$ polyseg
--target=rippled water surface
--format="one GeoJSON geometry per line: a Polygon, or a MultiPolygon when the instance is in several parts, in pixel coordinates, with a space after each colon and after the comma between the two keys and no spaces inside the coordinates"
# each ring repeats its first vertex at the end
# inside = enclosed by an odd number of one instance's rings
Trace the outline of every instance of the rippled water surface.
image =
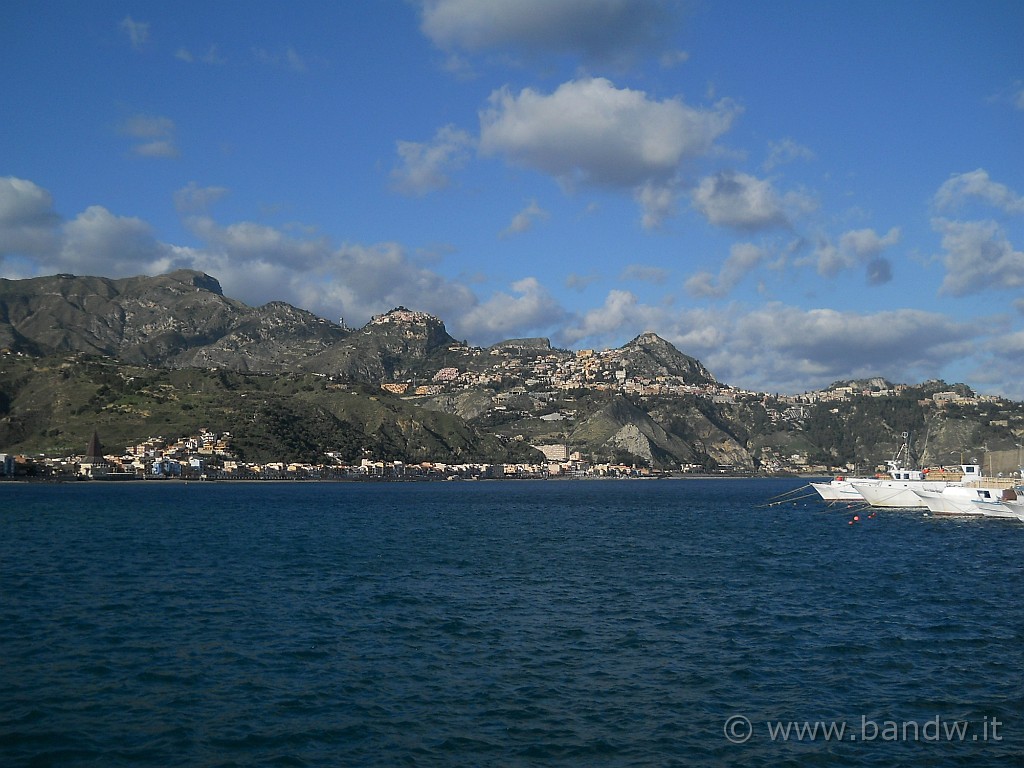
{"type": "Polygon", "coordinates": [[[802,502],[764,508],[763,501],[800,485],[799,481],[686,480],[360,484],[0,484],[0,765],[283,765],[305,766],[1022,765],[1024,758],[1024,525],[994,520],[934,519],[917,512],[884,512],[848,525],[853,513],[802,502]],[[840,738],[772,738],[775,721],[848,726],[840,738]],[[959,722],[969,726],[962,739],[940,733],[959,722]]]}

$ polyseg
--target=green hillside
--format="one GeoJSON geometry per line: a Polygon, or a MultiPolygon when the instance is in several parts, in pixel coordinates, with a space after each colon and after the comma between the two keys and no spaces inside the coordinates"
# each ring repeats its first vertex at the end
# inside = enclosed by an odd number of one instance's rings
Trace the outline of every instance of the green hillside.
{"type": "Polygon", "coordinates": [[[325,451],[336,451],[346,460],[357,460],[362,456],[409,461],[440,459],[467,461],[527,460],[533,452],[521,444],[505,443],[452,415],[424,410],[369,385],[339,383],[315,374],[247,374],[231,371],[195,369],[167,369],[121,364],[109,359],[79,355],[36,358],[7,354],[0,365],[0,451],[55,456],[82,453],[93,430],[98,431],[109,451],[115,451],[151,436],[173,438],[197,434],[201,429],[232,433],[235,452],[246,460],[322,461],[325,451]]]}

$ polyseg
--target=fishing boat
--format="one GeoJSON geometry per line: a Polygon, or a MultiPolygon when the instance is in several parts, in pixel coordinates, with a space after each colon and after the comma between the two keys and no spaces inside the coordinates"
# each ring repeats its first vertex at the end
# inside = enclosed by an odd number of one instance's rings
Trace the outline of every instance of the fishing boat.
{"type": "Polygon", "coordinates": [[[1015,491],[1008,489],[1003,498],[977,499],[973,503],[983,516],[1007,519],[1013,519],[1024,522],[1024,502],[1015,491]]]}
{"type": "Polygon", "coordinates": [[[948,487],[969,484],[981,477],[980,465],[960,465],[960,478],[951,481],[945,473],[940,474],[942,479],[930,479],[928,470],[908,469],[901,460],[902,455],[909,461],[909,433],[902,433],[905,441],[893,459],[886,461],[889,478],[874,482],[853,482],[853,486],[871,507],[896,508],[921,508],[926,506],[925,500],[916,491],[941,491],[948,487]]]}
{"type": "Polygon", "coordinates": [[[932,514],[941,515],[983,515],[985,511],[984,503],[1018,499],[1017,494],[1013,487],[1014,481],[1001,478],[979,478],[975,480],[966,480],[967,474],[961,483],[938,488],[914,488],[915,493],[932,514]]]}
{"type": "Polygon", "coordinates": [[[838,476],[829,482],[811,482],[811,486],[825,502],[863,502],[864,498],[861,492],[854,487],[854,482],[869,484],[881,481],[877,478],[849,478],[842,476],[838,476]]]}

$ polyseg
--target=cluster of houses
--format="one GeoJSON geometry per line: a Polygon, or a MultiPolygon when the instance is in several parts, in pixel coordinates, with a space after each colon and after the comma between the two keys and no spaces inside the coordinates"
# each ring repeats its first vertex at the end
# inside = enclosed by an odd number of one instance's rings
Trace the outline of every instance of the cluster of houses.
{"type": "MultiPolygon", "coordinates": [[[[448,366],[440,368],[428,381],[395,381],[381,383],[382,389],[401,396],[433,396],[457,390],[493,386],[499,390],[492,398],[492,408],[502,411],[508,402],[528,393],[536,399],[556,399],[559,394],[580,389],[615,392],[643,397],[693,395],[707,398],[717,403],[727,404],[746,399],[762,400],[772,421],[796,423],[805,418],[809,406],[819,403],[845,403],[857,396],[890,397],[898,395],[910,387],[904,384],[890,385],[881,380],[872,380],[860,386],[846,385],[795,395],[769,395],[724,385],[713,381],[700,383],[688,382],[682,377],[669,375],[639,375],[630,372],[628,361],[622,349],[540,353],[523,354],[527,347],[508,343],[501,348],[489,352],[500,359],[482,371],[466,370],[448,366]]],[[[953,390],[933,394],[929,404],[939,407],[950,405],[975,405],[1000,399],[993,396],[962,395],[953,390]]],[[[454,344],[449,351],[478,356],[485,354],[484,350],[454,344]]]]}
{"type": "MultiPolygon", "coordinates": [[[[599,391],[613,391],[640,396],[692,394],[709,397],[721,402],[733,402],[737,396],[758,394],[711,382],[698,384],[685,381],[683,377],[668,375],[631,375],[623,350],[615,349],[601,351],[581,350],[573,353],[557,352],[523,355],[521,348],[506,344],[505,348],[489,351],[499,359],[482,371],[445,367],[438,370],[429,381],[398,381],[381,383],[382,389],[400,395],[430,396],[453,390],[492,386],[501,386],[507,394],[516,395],[516,385],[522,388],[521,393],[539,388],[562,392],[584,389],[599,391]]],[[[484,354],[484,350],[455,345],[449,351],[478,356],[484,354]]]]}
{"type": "Polygon", "coordinates": [[[56,480],[65,479],[110,481],[129,480],[434,480],[578,477],[651,477],[661,474],[644,467],[607,463],[592,464],[563,446],[538,446],[545,455],[545,460],[537,463],[456,463],[432,462],[410,463],[363,458],[357,463],[346,463],[336,454],[326,453],[326,463],[273,462],[259,463],[239,461],[230,452],[231,433],[215,433],[203,430],[199,434],[172,441],[157,436],[127,447],[121,455],[104,452],[96,432],[91,438],[84,454],[59,458],[0,454],[0,476],[10,479],[22,476],[56,480]]]}

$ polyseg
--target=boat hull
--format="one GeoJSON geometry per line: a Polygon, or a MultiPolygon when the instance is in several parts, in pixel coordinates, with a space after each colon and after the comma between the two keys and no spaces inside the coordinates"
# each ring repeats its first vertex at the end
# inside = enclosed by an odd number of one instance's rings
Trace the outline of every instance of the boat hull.
{"type": "Polygon", "coordinates": [[[919,490],[941,490],[949,485],[943,481],[913,480],[904,481],[883,481],[872,484],[854,482],[854,486],[864,497],[865,501],[874,507],[889,508],[922,508],[926,507],[924,500],[915,492],[919,490]]]}

